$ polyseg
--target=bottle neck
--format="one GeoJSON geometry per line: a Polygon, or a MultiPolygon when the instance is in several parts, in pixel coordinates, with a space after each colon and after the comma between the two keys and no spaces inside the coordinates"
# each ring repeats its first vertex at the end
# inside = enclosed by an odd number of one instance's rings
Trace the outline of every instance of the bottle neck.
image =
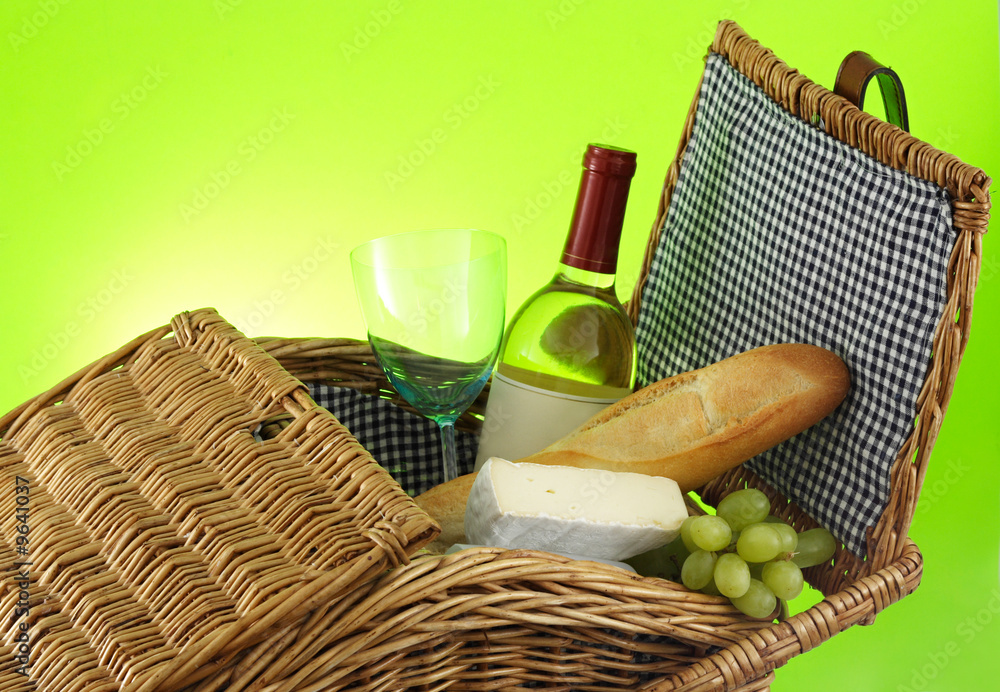
{"type": "Polygon", "coordinates": [[[614,291],[616,275],[612,273],[606,273],[590,271],[569,265],[563,262],[558,265],[556,280],[587,288],[614,291]]]}
{"type": "Polygon", "coordinates": [[[577,196],[573,217],[561,259],[560,264],[593,273],[613,276],[617,269],[618,252],[628,194],[634,169],[634,153],[621,151],[611,151],[591,146],[588,150],[577,196]],[[621,161],[612,164],[596,155],[602,152],[612,155],[621,161]]]}

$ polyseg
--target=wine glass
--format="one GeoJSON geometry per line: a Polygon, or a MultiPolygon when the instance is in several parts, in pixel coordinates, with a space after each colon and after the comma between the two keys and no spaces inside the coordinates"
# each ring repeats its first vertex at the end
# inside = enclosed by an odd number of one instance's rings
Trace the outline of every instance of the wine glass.
{"type": "Polygon", "coordinates": [[[458,476],[453,424],[481,392],[492,371],[498,353],[505,322],[506,272],[506,242],[500,235],[476,229],[437,229],[402,233],[372,240],[353,249],[350,257],[357,295],[367,328],[369,342],[381,368],[400,395],[420,413],[435,421],[441,430],[445,482],[458,476]]]}

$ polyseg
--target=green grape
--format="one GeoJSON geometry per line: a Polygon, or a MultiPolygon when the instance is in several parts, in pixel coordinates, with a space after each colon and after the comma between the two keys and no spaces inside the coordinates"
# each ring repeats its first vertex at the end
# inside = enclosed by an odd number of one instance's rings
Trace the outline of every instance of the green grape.
{"type": "Polygon", "coordinates": [[[760,490],[747,488],[736,491],[723,498],[718,505],[716,514],[726,520],[733,531],[741,531],[748,525],[764,521],[770,512],[770,504],[766,495],[760,490]]]}
{"type": "Polygon", "coordinates": [[[772,524],[764,523],[757,523],[747,526],[741,533],[737,545],[737,552],[745,561],[753,563],[767,562],[775,558],[781,551],[782,537],[772,524]]]}
{"type": "Polygon", "coordinates": [[[715,553],[698,549],[686,559],[681,569],[681,582],[688,588],[692,590],[699,590],[708,585],[712,578],[717,557],[715,553]]]}
{"type": "Polygon", "coordinates": [[[801,570],[795,563],[785,560],[766,563],[763,568],[762,575],[762,581],[774,593],[776,597],[787,601],[795,598],[802,592],[804,580],[801,570]]]}
{"type": "Polygon", "coordinates": [[[707,595],[718,596],[722,595],[717,586],[714,579],[714,572],[713,575],[708,584],[700,589],[700,592],[707,595]]]}
{"type": "Polygon", "coordinates": [[[762,580],[763,569],[765,565],[770,563],[748,563],[749,568],[751,577],[755,579],[762,580]]]}
{"type": "Polygon", "coordinates": [[[699,516],[688,516],[682,523],[680,530],[680,536],[683,543],[691,554],[700,548],[694,543],[691,531],[692,525],[699,516]]]}
{"type": "Polygon", "coordinates": [[[725,553],[718,557],[713,575],[716,586],[721,594],[731,599],[743,596],[749,589],[751,578],[749,566],[740,556],[734,553],[725,553]]]}
{"type": "Polygon", "coordinates": [[[730,599],[734,606],[749,617],[758,618],[766,618],[773,613],[777,604],[776,596],[761,580],[751,579],[750,585],[746,593],[739,597],[730,599]]]}
{"type": "Polygon", "coordinates": [[[625,562],[635,569],[638,574],[645,576],[656,577],[673,581],[679,581],[683,563],[690,554],[690,552],[681,539],[677,538],[669,544],[640,554],[625,560],[625,562]]]}
{"type": "Polygon", "coordinates": [[[798,534],[794,528],[780,520],[776,522],[767,524],[777,531],[778,531],[782,539],[780,551],[783,553],[793,553],[796,549],[798,541],[798,534]]]}
{"type": "Polygon", "coordinates": [[[732,536],[732,532],[727,522],[718,516],[704,515],[695,518],[690,527],[690,534],[692,542],[700,549],[708,551],[718,551],[728,547],[732,536]]]}
{"type": "Polygon", "coordinates": [[[805,568],[827,562],[831,560],[838,546],[836,540],[826,528],[817,528],[804,531],[798,534],[798,544],[792,561],[801,568],[805,568]]]}

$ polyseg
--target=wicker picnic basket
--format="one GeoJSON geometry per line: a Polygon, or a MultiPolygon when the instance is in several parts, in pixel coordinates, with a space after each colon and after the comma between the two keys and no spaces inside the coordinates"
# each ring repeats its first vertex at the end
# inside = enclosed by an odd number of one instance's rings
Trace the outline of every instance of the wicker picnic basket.
{"type": "MultiPolygon", "coordinates": [[[[831,564],[809,568],[805,576],[826,598],[802,613],[762,621],[745,617],[723,599],[610,566],[538,552],[477,548],[446,555],[417,554],[440,530],[330,412],[316,404],[306,385],[336,386],[398,401],[365,343],[350,339],[246,338],[210,309],[181,314],[0,418],[0,477],[10,492],[0,493],[0,688],[14,692],[195,691],[318,692],[322,690],[564,689],[766,690],[779,666],[855,624],[871,624],[881,610],[913,591],[920,581],[922,557],[907,533],[930,451],[944,415],[966,339],[989,207],[986,175],[863,112],[790,69],[731,22],[723,22],[711,47],[790,112],[804,119],[821,118],[830,134],[891,166],[941,186],[953,199],[955,242],[949,265],[948,302],[936,325],[932,362],[919,401],[919,422],[892,465],[891,503],[871,531],[865,556],[841,548],[831,564]]],[[[739,468],[701,489],[701,498],[711,506],[736,487],[761,487],[772,499],[773,511],[805,530],[817,522],[746,468],[739,468]]],[[[694,104],[675,161],[668,173],[649,248],[655,248],[693,124],[694,104]]],[[[650,258],[629,308],[637,318],[650,258]]],[[[482,402],[462,419],[465,430],[475,431],[482,402]]]]}
{"type": "MultiPolygon", "coordinates": [[[[758,628],[737,614],[711,609],[725,604],[659,580],[629,578],[593,565],[562,564],[563,558],[470,549],[447,557],[421,558],[364,587],[385,608],[357,627],[355,637],[379,631],[390,621],[411,620],[350,664],[364,663],[368,672],[358,689],[403,689],[418,679],[430,689],[507,689],[538,686],[548,689],[767,690],[776,668],[856,624],[871,625],[883,609],[914,591],[922,574],[922,556],[908,533],[927,464],[947,407],[970,330],[973,298],[989,216],[989,179],[982,171],[909,135],[905,130],[862,111],[848,99],[808,80],[750,37],[734,21],[721,22],[710,52],[720,54],[791,114],[809,123],[821,123],[828,134],[886,165],[945,189],[951,202],[954,241],[948,261],[947,301],[933,328],[933,353],[917,403],[916,423],[892,463],[889,502],[878,523],[868,530],[866,552],[860,556],[842,546],[832,563],[806,569],[806,580],[825,597],[805,611],[758,628]],[[666,613],[686,611],[707,627],[702,631],[736,639],[726,644],[687,638],[690,649],[675,656],[663,648],[663,634],[683,642],[666,613]],[[385,602],[419,577],[431,590],[418,598],[385,602]]],[[[302,381],[349,387],[399,401],[361,341],[318,339],[260,339],[261,345],[302,381]]],[[[818,526],[815,520],[745,467],[738,467],[699,490],[700,499],[713,507],[728,493],[743,487],[761,488],[772,500],[772,511],[802,530],[818,526]]],[[[644,286],[694,125],[697,96],[690,109],[676,157],[669,169],[638,282],[628,307],[633,321],[639,320],[644,286]]],[[[326,674],[333,690],[341,688],[344,640],[327,639],[329,668],[302,679],[318,691],[326,674]]],[[[475,430],[475,417],[465,421],[475,430]]]]}

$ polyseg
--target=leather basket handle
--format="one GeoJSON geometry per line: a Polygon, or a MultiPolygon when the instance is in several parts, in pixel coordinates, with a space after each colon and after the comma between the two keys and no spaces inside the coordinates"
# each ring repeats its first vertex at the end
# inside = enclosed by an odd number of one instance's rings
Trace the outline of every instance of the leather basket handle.
{"type": "Polygon", "coordinates": [[[868,85],[872,78],[876,79],[882,95],[887,121],[899,127],[905,131],[909,131],[908,117],[903,87],[898,75],[891,69],[878,62],[868,53],[861,51],[854,51],[845,57],[839,68],[835,82],[834,93],[846,98],[859,108],[863,109],[864,96],[868,85]]]}

